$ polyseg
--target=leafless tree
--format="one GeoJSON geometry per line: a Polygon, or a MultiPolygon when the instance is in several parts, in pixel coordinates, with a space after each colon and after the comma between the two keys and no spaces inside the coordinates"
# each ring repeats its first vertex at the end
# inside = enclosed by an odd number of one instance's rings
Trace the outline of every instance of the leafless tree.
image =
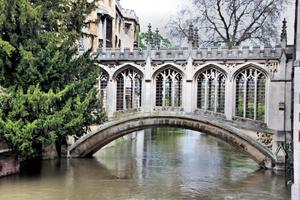
{"type": "Polygon", "coordinates": [[[278,41],[278,33],[280,30],[280,22],[282,13],[286,7],[288,0],[190,0],[192,5],[186,7],[177,14],[177,16],[171,19],[167,26],[170,36],[178,39],[179,40],[187,36],[187,26],[192,23],[195,27],[196,25],[200,31],[200,41],[202,45],[225,45],[229,47],[238,46],[243,43],[266,44],[270,44],[276,42],[276,38],[278,41]]]}

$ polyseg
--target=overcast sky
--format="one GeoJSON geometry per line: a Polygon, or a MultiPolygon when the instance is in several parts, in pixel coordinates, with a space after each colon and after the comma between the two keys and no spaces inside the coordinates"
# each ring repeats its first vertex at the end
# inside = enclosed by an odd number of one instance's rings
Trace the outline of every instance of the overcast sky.
{"type": "MultiPolygon", "coordinates": [[[[178,10],[184,6],[190,0],[121,0],[122,7],[135,10],[140,20],[141,30],[143,31],[147,30],[147,26],[150,22],[154,29],[158,27],[164,34],[164,27],[169,20],[171,16],[176,14],[178,10]]],[[[294,8],[292,3],[287,10],[288,11],[284,14],[288,21],[288,42],[289,44],[293,43],[293,39],[294,13],[294,8]]],[[[295,0],[290,0],[293,1],[295,0]]]]}

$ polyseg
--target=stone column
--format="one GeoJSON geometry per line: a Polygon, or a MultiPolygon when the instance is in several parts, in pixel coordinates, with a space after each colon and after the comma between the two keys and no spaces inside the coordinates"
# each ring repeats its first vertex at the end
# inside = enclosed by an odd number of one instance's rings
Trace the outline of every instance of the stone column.
{"type": "Polygon", "coordinates": [[[106,42],[107,38],[106,34],[107,30],[106,32],[107,24],[107,19],[108,18],[104,17],[103,28],[102,27],[103,34],[102,32],[103,36],[103,49],[105,52],[106,48],[106,42]]]}
{"type": "Polygon", "coordinates": [[[114,113],[116,110],[116,82],[111,79],[110,79],[108,83],[107,90],[108,91],[110,91],[107,94],[107,114],[108,118],[112,118],[114,113]]]}
{"type": "Polygon", "coordinates": [[[103,26],[103,20],[101,19],[101,15],[98,15],[99,21],[97,35],[97,40],[96,45],[97,43],[96,49],[98,49],[99,48],[100,40],[103,35],[103,28],[104,24],[103,26]]]}
{"type": "Polygon", "coordinates": [[[226,81],[225,90],[225,116],[227,120],[232,120],[234,113],[235,102],[235,98],[234,93],[235,95],[234,88],[234,81],[232,80],[227,79],[226,81]]]}
{"type": "Polygon", "coordinates": [[[183,80],[182,91],[182,105],[184,109],[185,112],[193,112],[194,107],[195,109],[194,102],[194,98],[193,94],[197,92],[193,92],[193,66],[192,51],[190,51],[190,56],[189,56],[187,61],[185,79],[183,80]]]}
{"type": "Polygon", "coordinates": [[[146,61],[144,77],[144,80],[142,88],[142,110],[145,112],[151,112],[151,108],[154,106],[152,102],[153,102],[152,98],[153,96],[151,95],[153,87],[152,86],[153,83],[152,76],[151,61],[150,52],[148,51],[149,54],[148,55],[146,61]]]}

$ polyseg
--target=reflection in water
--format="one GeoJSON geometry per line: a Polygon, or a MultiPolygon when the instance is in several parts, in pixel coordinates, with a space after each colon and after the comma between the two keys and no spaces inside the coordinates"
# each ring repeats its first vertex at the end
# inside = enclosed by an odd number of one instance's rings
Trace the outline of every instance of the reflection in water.
{"type": "Polygon", "coordinates": [[[269,171],[260,170],[254,161],[221,141],[203,134],[179,129],[157,128],[150,130],[145,130],[145,134],[139,134],[135,140],[124,142],[115,146],[106,148],[96,153],[95,159],[51,161],[44,161],[35,174],[28,175],[28,170],[23,174],[0,179],[0,199],[11,200],[15,199],[32,200],[62,199],[67,200],[79,199],[90,200],[98,199],[102,200],[145,199],[253,199],[289,199],[290,193],[285,186],[284,177],[274,175],[269,171]]]}

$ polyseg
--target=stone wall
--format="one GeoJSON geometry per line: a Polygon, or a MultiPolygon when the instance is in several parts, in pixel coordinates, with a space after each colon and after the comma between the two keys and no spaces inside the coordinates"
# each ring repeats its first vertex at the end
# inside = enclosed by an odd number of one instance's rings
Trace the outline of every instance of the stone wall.
{"type": "Polygon", "coordinates": [[[1,177],[17,173],[19,172],[19,169],[20,165],[18,160],[17,160],[15,155],[14,155],[10,152],[0,153],[0,177],[1,177]]]}

